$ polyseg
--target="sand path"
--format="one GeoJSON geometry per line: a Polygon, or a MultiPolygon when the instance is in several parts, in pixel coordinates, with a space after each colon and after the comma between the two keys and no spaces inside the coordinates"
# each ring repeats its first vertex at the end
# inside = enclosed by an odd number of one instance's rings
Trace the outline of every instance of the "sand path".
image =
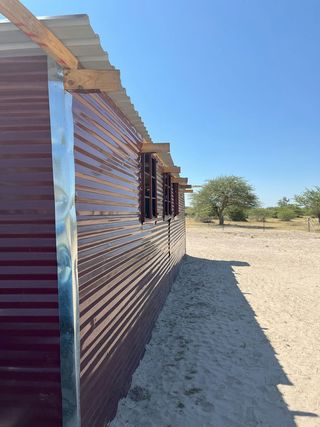
{"type": "Polygon", "coordinates": [[[320,236],[311,233],[227,228],[223,231],[206,227],[194,227],[188,229],[187,257],[160,316],[144,357],[134,376],[129,395],[120,402],[117,416],[110,426],[155,427],[320,427],[320,413],[320,236]]]}

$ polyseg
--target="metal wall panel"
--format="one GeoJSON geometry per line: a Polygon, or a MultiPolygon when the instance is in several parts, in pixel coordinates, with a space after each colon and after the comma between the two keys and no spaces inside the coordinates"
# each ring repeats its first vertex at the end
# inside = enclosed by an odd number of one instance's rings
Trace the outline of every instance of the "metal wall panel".
{"type": "Polygon", "coordinates": [[[1,427],[61,427],[60,353],[55,224],[50,127],[48,97],[47,66],[47,57],[0,58],[0,423],[1,427]]]}
{"type": "Polygon", "coordinates": [[[179,215],[172,220],[170,226],[170,237],[171,259],[171,269],[173,276],[173,281],[177,273],[177,267],[181,259],[184,255],[186,251],[186,240],[185,217],[185,210],[184,195],[183,191],[179,191],[179,215]]]}
{"type": "Polygon", "coordinates": [[[63,69],[53,60],[48,57],[48,80],[51,135],[55,213],[55,225],[57,260],[58,299],[60,326],[60,353],[62,408],[62,419],[63,427],[80,427],[80,385],[79,312],[78,295],[79,297],[77,266],[77,229],[75,203],[75,172],[74,149],[74,135],[72,101],[72,95],[64,90],[63,75],[63,69]]]}
{"type": "Polygon", "coordinates": [[[142,227],[139,221],[139,211],[140,137],[108,98],[98,94],[74,94],[76,185],[76,203],[78,227],[78,263],[80,294],[80,333],[81,337],[80,364],[80,384],[82,427],[101,427],[114,415],[119,398],[126,393],[133,372],[138,364],[151,333],[154,322],[164,302],[171,285],[176,267],[184,254],[183,215],[173,220],[173,250],[177,252],[169,255],[169,222],[162,219],[162,179],[160,167],[158,175],[159,221],[146,222],[142,227]]]}

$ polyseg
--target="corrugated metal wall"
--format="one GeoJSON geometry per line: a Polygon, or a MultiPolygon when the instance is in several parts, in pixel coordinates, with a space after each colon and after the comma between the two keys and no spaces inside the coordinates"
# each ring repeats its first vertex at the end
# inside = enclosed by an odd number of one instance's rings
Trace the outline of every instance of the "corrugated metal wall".
{"type": "Polygon", "coordinates": [[[51,139],[48,102],[47,57],[37,57],[0,59],[0,324],[0,427],[61,427],[60,358],[55,228],[51,148],[51,139]]]}
{"type": "Polygon", "coordinates": [[[185,199],[183,191],[179,191],[179,212],[178,220],[172,220],[170,226],[170,238],[171,260],[171,266],[174,276],[176,273],[175,269],[181,259],[184,255],[186,251],[186,240],[185,217],[185,199]]]}
{"type": "MultiPolygon", "coordinates": [[[[151,333],[153,324],[165,300],[185,249],[183,198],[181,193],[181,216],[170,221],[162,221],[163,207],[162,170],[158,165],[158,220],[141,225],[139,219],[140,138],[111,101],[97,94],[74,95],[76,179],[79,252],[80,310],[81,334],[81,403],[83,427],[102,427],[105,420],[113,416],[119,398],[127,391],[131,375],[139,362],[151,333]]],[[[60,350],[56,251],[51,144],[46,57],[0,59],[0,328],[0,427],[61,427],[60,350]]]]}
{"type": "Polygon", "coordinates": [[[158,173],[159,221],[141,225],[139,221],[139,158],[140,138],[109,99],[98,94],[75,94],[74,99],[76,177],[79,260],[81,356],[81,397],[82,427],[103,427],[105,419],[110,419],[114,414],[119,398],[127,391],[132,373],[138,364],[151,333],[154,322],[164,302],[185,249],[183,208],[181,215],[170,222],[162,220],[162,177],[160,168],[158,173]],[[169,241],[169,226],[171,237],[169,241]]]}

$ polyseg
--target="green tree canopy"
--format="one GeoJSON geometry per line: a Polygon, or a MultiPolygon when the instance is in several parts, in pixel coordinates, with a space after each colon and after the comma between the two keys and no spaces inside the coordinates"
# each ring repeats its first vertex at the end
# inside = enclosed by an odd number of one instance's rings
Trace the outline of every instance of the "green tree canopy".
{"type": "Polygon", "coordinates": [[[258,206],[258,199],[254,192],[253,187],[243,178],[235,176],[220,176],[220,177],[210,180],[203,186],[199,192],[194,194],[192,200],[192,204],[195,212],[205,212],[209,215],[214,216],[218,216],[220,225],[224,225],[224,213],[226,209],[230,207],[245,208],[249,208],[258,206]]]}
{"type": "Polygon", "coordinates": [[[312,189],[306,189],[305,192],[300,195],[295,195],[295,200],[297,204],[306,208],[310,210],[312,214],[316,216],[320,224],[320,186],[316,186],[312,189]]]}

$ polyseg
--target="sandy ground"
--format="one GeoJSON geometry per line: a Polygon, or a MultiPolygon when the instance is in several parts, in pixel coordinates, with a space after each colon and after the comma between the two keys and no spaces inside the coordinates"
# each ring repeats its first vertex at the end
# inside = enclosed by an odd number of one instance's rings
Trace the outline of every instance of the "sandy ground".
{"type": "Polygon", "coordinates": [[[110,426],[157,427],[293,427],[320,427],[320,421],[320,246],[320,236],[314,233],[227,228],[223,231],[208,226],[188,228],[187,257],[160,316],[144,357],[135,373],[129,395],[120,402],[117,416],[110,426]]]}

